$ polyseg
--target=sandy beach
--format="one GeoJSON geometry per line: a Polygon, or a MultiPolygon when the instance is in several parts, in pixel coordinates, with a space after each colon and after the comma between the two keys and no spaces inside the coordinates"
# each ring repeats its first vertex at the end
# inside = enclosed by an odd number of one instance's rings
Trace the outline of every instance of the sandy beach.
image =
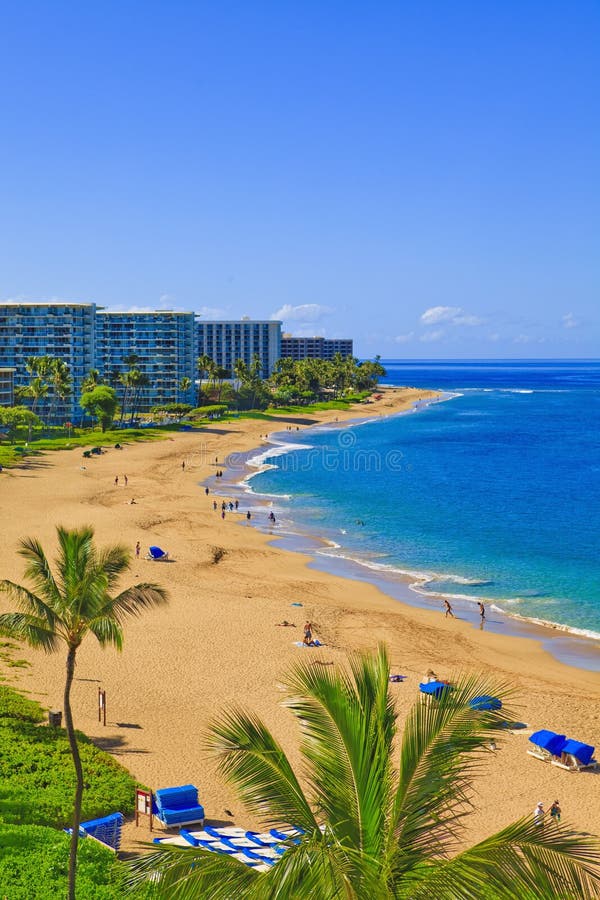
{"type": "MultiPolygon", "coordinates": [[[[429,667],[447,679],[460,670],[486,672],[516,688],[519,717],[529,728],[506,735],[476,785],[475,811],[469,819],[467,840],[475,841],[533,810],[538,801],[560,800],[564,819],[581,830],[600,834],[600,772],[569,773],[526,756],[530,731],[545,726],[600,747],[600,675],[562,664],[551,657],[537,641],[478,631],[459,619],[445,619],[441,609],[420,609],[402,605],[373,586],[309,569],[307,556],[284,551],[270,544],[271,537],[247,525],[243,501],[237,514],[221,515],[200,485],[222,468],[228,456],[258,447],[265,432],[309,427],[313,423],[395,413],[431,396],[424,390],[386,389],[382,400],[346,413],[334,411],[281,418],[281,422],[242,420],[169,436],[165,441],[115,448],[84,464],[79,449],[48,454],[0,475],[0,539],[3,550],[0,577],[22,581],[22,562],[15,552],[18,538],[34,534],[48,551],[55,546],[54,526],[93,524],[99,544],[117,541],[131,547],[157,544],[169,551],[175,561],[161,564],[134,559],[127,581],[154,580],[170,589],[170,605],[127,625],[124,652],[102,651],[89,637],[80,650],[73,694],[75,724],[121,761],[141,783],[155,789],[193,781],[209,819],[250,826],[255,824],[216,776],[213,762],[201,748],[205,726],[221,708],[234,702],[257,712],[268,724],[296,762],[297,736],[292,716],[280,706],[282,676],[302,655],[310,654],[317,664],[342,661],[347,651],[387,642],[395,670],[408,676],[404,683],[392,685],[401,721],[418,695],[418,684],[429,667]],[[302,650],[295,646],[307,617],[326,647],[302,650]],[[106,689],[108,721],[104,728],[97,721],[97,687],[106,689]],[[218,564],[213,562],[215,547],[224,551],[218,564]],[[296,628],[275,627],[287,618],[296,628]]],[[[30,668],[2,672],[11,683],[35,696],[46,707],[61,709],[65,655],[46,656],[26,650],[19,654],[31,662],[30,668]]],[[[147,827],[126,826],[125,847],[150,838],[147,827]]]]}

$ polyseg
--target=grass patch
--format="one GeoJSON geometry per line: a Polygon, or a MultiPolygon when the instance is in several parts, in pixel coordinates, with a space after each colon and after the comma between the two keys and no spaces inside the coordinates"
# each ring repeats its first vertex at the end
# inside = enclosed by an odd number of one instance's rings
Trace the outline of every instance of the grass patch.
{"type": "MultiPolygon", "coordinates": [[[[0,895],[7,900],[53,900],[66,896],[69,852],[69,836],[61,831],[41,826],[0,824],[0,895]]],[[[109,851],[90,839],[84,839],[79,842],[77,876],[77,896],[89,900],[116,900],[126,895],[126,867],[109,851]]]]}
{"type": "Polygon", "coordinates": [[[8,467],[20,464],[25,458],[37,456],[42,453],[57,450],[84,448],[97,446],[102,447],[113,446],[117,443],[123,444],[164,439],[165,432],[179,430],[179,426],[158,426],[154,428],[131,428],[108,431],[104,433],[90,430],[80,431],[75,429],[72,435],[68,435],[63,428],[46,428],[34,432],[32,440],[28,442],[25,434],[19,435],[15,444],[0,444],[0,465],[8,467]]]}
{"type": "MultiPolygon", "coordinates": [[[[65,730],[39,725],[45,718],[44,710],[38,703],[23,696],[8,686],[0,685],[0,770],[2,774],[0,785],[0,820],[8,824],[37,824],[63,828],[70,824],[75,786],[75,775],[65,730]]],[[[99,817],[118,810],[126,815],[133,812],[136,782],[126,770],[106,753],[98,748],[81,732],[78,736],[85,780],[82,813],[83,820],[99,817]]]]}

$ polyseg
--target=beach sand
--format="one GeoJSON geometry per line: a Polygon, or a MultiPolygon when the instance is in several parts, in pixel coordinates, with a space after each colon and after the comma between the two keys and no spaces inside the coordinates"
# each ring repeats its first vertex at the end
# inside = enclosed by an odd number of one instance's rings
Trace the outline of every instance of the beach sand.
{"type": "MultiPolygon", "coordinates": [[[[101,650],[90,636],[79,651],[73,698],[75,724],[122,762],[141,783],[155,789],[189,782],[196,783],[209,820],[252,826],[256,824],[222,783],[202,745],[206,725],[225,706],[236,703],[262,716],[296,764],[298,736],[292,715],[281,707],[281,679],[296,660],[309,658],[317,664],[343,662],[347,650],[388,644],[394,671],[409,676],[404,683],[392,685],[401,722],[418,695],[418,684],[429,667],[447,679],[460,670],[490,674],[516,688],[519,717],[530,729],[505,735],[476,783],[475,810],[468,820],[467,841],[480,839],[523,815],[531,815],[537,802],[560,799],[564,820],[583,830],[600,834],[600,773],[568,773],[525,755],[530,731],[545,726],[593,744],[600,745],[600,675],[557,663],[536,641],[483,632],[458,619],[444,619],[441,603],[429,610],[410,607],[391,599],[373,586],[309,569],[307,557],[270,546],[270,537],[247,525],[243,500],[238,514],[222,518],[200,485],[223,467],[226,456],[259,447],[263,433],[345,418],[389,414],[428,396],[426,391],[386,389],[382,400],[347,413],[333,412],[281,418],[281,423],[249,420],[211,426],[196,432],[174,434],[167,440],[112,449],[97,458],[83,462],[80,449],[49,454],[0,475],[0,542],[3,549],[0,577],[22,581],[22,561],[14,551],[19,537],[33,535],[52,553],[55,546],[55,525],[93,524],[99,544],[119,541],[130,547],[157,544],[170,552],[174,562],[158,563],[134,560],[126,583],[152,579],[170,589],[170,605],[127,624],[124,651],[101,650]],[[326,646],[319,649],[297,649],[307,617],[326,646]],[[98,725],[97,687],[106,690],[108,726],[98,725]],[[213,563],[213,548],[223,548],[222,560],[213,563]],[[275,627],[285,619],[295,623],[296,628],[275,627]]],[[[3,676],[50,708],[61,709],[65,654],[47,656],[27,650],[19,653],[31,662],[30,669],[4,669],[3,676]]],[[[126,848],[151,838],[146,823],[138,829],[132,823],[125,828],[126,848]]],[[[267,510],[254,510],[254,519],[267,518],[267,510]]]]}

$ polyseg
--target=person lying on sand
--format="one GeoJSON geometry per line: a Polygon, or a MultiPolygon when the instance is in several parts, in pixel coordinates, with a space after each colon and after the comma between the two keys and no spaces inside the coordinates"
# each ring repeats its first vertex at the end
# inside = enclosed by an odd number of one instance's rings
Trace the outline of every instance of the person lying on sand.
{"type": "Polygon", "coordinates": [[[284,620],[284,621],[280,623],[276,623],[276,627],[296,627],[294,623],[291,623],[286,620],[284,620]]]}

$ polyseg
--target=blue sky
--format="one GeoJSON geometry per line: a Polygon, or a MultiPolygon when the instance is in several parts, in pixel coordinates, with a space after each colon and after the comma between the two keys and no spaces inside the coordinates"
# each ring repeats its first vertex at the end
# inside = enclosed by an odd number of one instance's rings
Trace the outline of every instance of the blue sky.
{"type": "Polygon", "coordinates": [[[351,2],[157,2],[49,3],[4,4],[0,64],[1,141],[0,298],[92,300],[107,306],[195,309],[209,317],[280,317],[293,333],[354,337],[358,354],[409,358],[599,356],[600,234],[600,5],[596,2],[351,2]]]}

